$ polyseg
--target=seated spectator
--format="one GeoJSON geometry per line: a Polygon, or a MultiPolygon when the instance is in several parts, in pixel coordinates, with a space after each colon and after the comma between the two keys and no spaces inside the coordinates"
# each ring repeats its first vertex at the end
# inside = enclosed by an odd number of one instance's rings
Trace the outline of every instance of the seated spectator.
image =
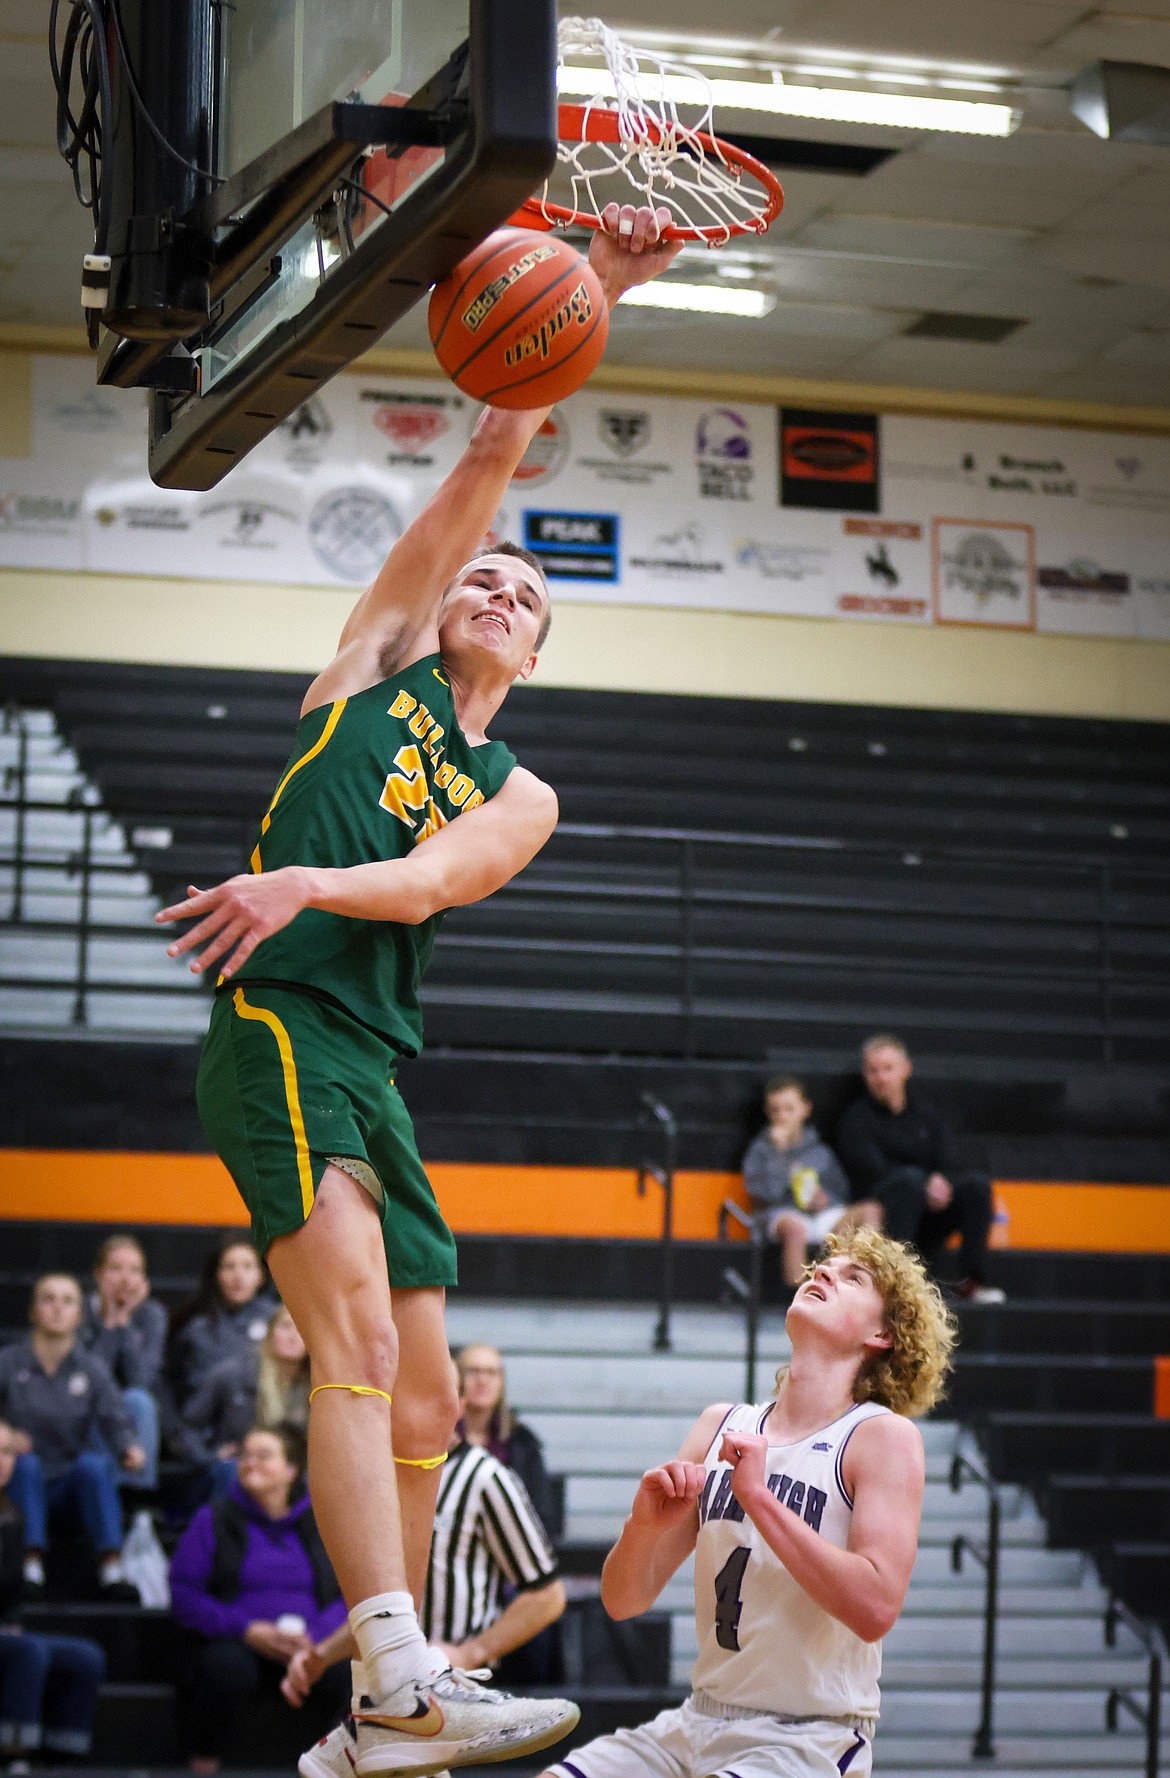
{"type": "Polygon", "coordinates": [[[543,1525],[559,1531],[553,1493],[539,1437],[513,1414],[507,1400],[505,1367],[501,1354],[491,1345],[474,1344],[464,1347],[456,1356],[461,1414],[455,1432],[456,1440],[487,1449],[499,1461],[519,1475],[543,1525]]]}
{"type": "Polygon", "coordinates": [[[15,1467],[20,1441],[13,1428],[0,1420],[0,1760],[19,1761],[41,1746],[50,1754],[81,1756],[89,1754],[98,1694],[106,1668],[101,1646],[86,1639],[27,1633],[21,1626],[20,1608],[23,1591],[24,1529],[21,1511],[7,1491],[15,1467]]]}
{"type": "Polygon", "coordinates": [[[0,1415],[16,1430],[19,1453],[8,1492],[23,1513],[26,1548],[23,1574],[30,1589],[45,1586],[44,1559],[50,1522],[69,1515],[83,1524],[97,1561],[99,1583],[105,1597],[138,1600],[138,1593],[125,1579],[121,1563],[122,1521],[118,1487],[118,1465],[128,1472],[140,1472],[146,1459],[108,1367],[78,1343],[83,1293],[74,1277],[48,1272],[34,1284],[30,1313],[31,1337],[0,1351],[0,1415]]]}
{"type": "MultiPolygon", "coordinates": [[[[290,1426],[274,1430],[252,1429],[242,1442],[238,1480],[225,1498],[198,1511],[178,1544],[171,1565],[173,1614],[191,1638],[185,1688],[192,1771],[214,1774],[229,1748],[240,1705],[261,1689],[278,1692],[287,1661],[340,1628],[349,1637],[345,1606],[318,1532],[304,1485],[306,1447],[303,1433],[290,1426]]],[[[344,1661],[326,1669],[317,1702],[323,1732],[348,1705],[350,1674],[344,1661]]]]}
{"type": "Polygon", "coordinates": [[[917,1246],[927,1261],[934,1263],[952,1232],[961,1233],[959,1297],[973,1303],[1002,1303],[1004,1292],[986,1281],[988,1236],[993,1214],[992,1182],[986,1173],[961,1166],[953,1135],[942,1115],[908,1088],[914,1068],[905,1045],[896,1037],[882,1033],[869,1038],[861,1050],[861,1068],[867,1091],[844,1112],[837,1130],[837,1148],[855,1191],[880,1202],[888,1236],[917,1246]]]}
{"type": "Polygon", "coordinates": [[[209,1372],[216,1366],[260,1344],[277,1301],[266,1285],[266,1274],[257,1251],[248,1237],[232,1234],[221,1237],[203,1265],[199,1288],[191,1301],[175,1315],[167,1358],[168,1372],[180,1413],[209,1372]]]}
{"type": "Polygon", "coordinates": [[[843,1234],[852,1226],[881,1227],[881,1207],[870,1200],[851,1204],[849,1183],[836,1157],[809,1121],[813,1108],[803,1082],[792,1076],[775,1076],[767,1082],[764,1095],[766,1126],[751,1142],[743,1160],[744,1181],[759,1232],[779,1244],[784,1285],[794,1290],[803,1276],[809,1247],[819,1247],[833,1229],[843,1234]]]}
{"type": "Polygon", "coordinates": [[[211,1467],[213,1474],[212,1496],[227,1491],[235,1477],[235,1462],[243,1436],[254,1426],[272,1430],[285,1423],[308,1433],[309,1361],[305,1346],[288,1309],[281,1304],[272,1317],[259,1348],[252,1345],[210,1371],[187,1404],[182,1417],[185,1454],[198,1464],[211,1467]]]}
{"type": "Polygon", "coordinates": [[[149,1488],[157,1487],[160,1432],[159,1392],[167,1328],[167,1310],[151,1296],[145,1251],[133,1235],[118,1232],[101,1243],[94,1261],[95,1290],[85,1299],[80,1335],[82,1346],[105,1362],[121,1392],[123,1401],[136,1426],[137,1442],[146,1454],[142,1472],[127,1479],[127,1485],[149,1488]]]}
{"type": "MultiPolygon", "coordinates": [[[[441,1471],[429,1567],[419,1619],[428,1641],[442,1650],[455,1668],[498,1668],[508,1655],[527,1648],[564,1614],[566,1599],[555,1556],[543,1525],[519,1476],[481,1444],[457,1441],[441,1471]]],[[[321,1645],[300,1649],[290,1662],[283,1690],[290,1701],[304,1699],[328,1664],[353,1650],[347,1622],[321,1645]]],[[[363,1669],[354,1661],[354,1692],[366,1690],[363,1669]]],[[[473,1347],[462,1353],[494,1353],[491,1347],[473,1347]]]]}

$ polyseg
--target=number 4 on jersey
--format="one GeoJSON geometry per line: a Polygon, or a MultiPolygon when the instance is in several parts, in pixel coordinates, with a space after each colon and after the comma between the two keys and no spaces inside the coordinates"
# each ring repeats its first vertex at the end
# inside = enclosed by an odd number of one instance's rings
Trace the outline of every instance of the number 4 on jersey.
{"type": "Polygon", "coordinates": [[[715,1579],[716,1610],[715,1615],[716,1640],[721,1648],[731,1651],[738,1651],[740,1647],[738,1630],[742,1607],[740,1593],[744,1574],[751,1552],[749,1548],[739,1547],[733,1551],[715,1579]]]}

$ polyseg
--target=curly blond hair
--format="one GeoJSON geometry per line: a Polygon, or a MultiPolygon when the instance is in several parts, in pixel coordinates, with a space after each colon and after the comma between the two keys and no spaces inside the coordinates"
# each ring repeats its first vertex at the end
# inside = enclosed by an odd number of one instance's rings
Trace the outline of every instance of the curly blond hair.
{"type": "Polygon", "coordinates": [[[853,1387],[856,1402],[874,1401],[901,1415],[918,1417],[934,1406],[944,1394],[957,1334],[957,1324],[916,1250],[869,1227],[859,1227],[843,1235],[829,1234],[826,1244],[830,1256],[850,1258],[871,1274],[884,1304],[887,1329],[893,1334],[893,1345],[868,1357],[860,1367],[853,1387]]]}

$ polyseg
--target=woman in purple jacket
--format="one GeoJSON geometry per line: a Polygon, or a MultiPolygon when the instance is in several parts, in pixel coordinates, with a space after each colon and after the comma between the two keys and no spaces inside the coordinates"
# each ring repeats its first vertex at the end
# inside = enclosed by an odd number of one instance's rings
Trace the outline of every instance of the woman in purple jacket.
{"type": "MultiPolygon", "coordinates": [[[[262,1688],[277,1693],[288,1659],[303,1647],[320,1641],[345,1621],[345,1607],[316,1526],[303,1482],[306,1449],[303,1432],[283,1425],[275,1430],[253,1429],[243,1441],[238,1461],[238,1481],[225,1499],[199,1510],[181,1539],[171,1563],[172,1608],[179,1624],[192,1634],[193,1646],[188,1688],[188,1728],[193,1772],[215,1774],[228,1746],[239,1705],[262,1688]]],[[[337,1662],[312,1694],[324,1731],[348,1707],[349,1663],[337,1662]]]]}

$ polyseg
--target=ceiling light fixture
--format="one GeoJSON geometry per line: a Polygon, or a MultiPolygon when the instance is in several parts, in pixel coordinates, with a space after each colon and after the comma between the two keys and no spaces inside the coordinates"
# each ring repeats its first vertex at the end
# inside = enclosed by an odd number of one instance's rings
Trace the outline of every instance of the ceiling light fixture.
{"type": "MultiPolygon", "coordinates": [[[[775,70],[770,80],[741,80],[670,74],[648,76],[638,84],[646,100],[665,99],[684,106],[712,104],[718,108],[905,129],[999,136],[1009,136],[1019,124],[1020,114],[1008,104],[894,94],[880,91],[790,84],[775,70]]],[[[615,95],[607,69],[563,64],[557,75],[561,95],[607,100],[615,95]]]]}
{"type": "Polygon", "coordinates": [[[658,279],[654,283],[632,287],[622,295],[622,303],[681,311],[728,315],[755,319],[764,318],[776,305],[776,295],[765,290],[737,289],[705,284],[695,284],[658,279]]]}

